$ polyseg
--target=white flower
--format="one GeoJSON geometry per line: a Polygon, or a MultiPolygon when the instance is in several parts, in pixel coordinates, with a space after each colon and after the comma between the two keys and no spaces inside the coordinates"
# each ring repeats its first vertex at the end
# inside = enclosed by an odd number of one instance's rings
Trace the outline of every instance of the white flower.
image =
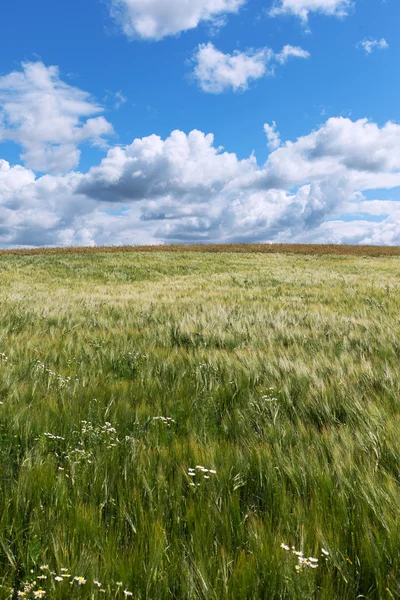
{"type": "Polygon", "coordinates": [[[129,595],[129,597],[133,596],[133,593],[127,590],[124,590],[124,594],[127,598],[129,595]]]}
{"type": "Polygon", "coordinates": [[[328,556],[329,556],[329,553],[326,549],[322,548],[321,547],[321,551],[323,555],[328,556]]]}
{"type": "Polygon", "coordinates": [[[93,581],[94,585],[96,585],[97,587],[101,587],[101,583],[99,581],[95,580],[93,581]]]}
{"type": "Polygon", "coordinates": [[[283,543],[282,544],[281,542],[280,547],[283,549],[287,551],[291,550],[290,549],[290,547],[283,543]]]}
{"type": "Polygon", "coordinates": [[[309,557],[308,560],[311,562],[316,563],[318,562],[318,558],[309,557]]]}
{"type": "Polygon", "coordinates": [[[211,470],[210,468],[209,473],[214,474],[218,473],[217,472],[216,470],[212,469],[211,470]]]}
{"type": "Polygon", "coordinates": [[[57,576],[53,579],[58,582],[63,581],[63,577],[61,576],[57,576]]]}
{"type": "Polygon", "coordinates": [[[81,576],[75,576],[74,579],[79,585],[84,585],[86,582],[86,580],[81,576]]]}
{"type": "Polygon", "coordinates": [[[38,590],[33,592],[35,598],[43,598],[45,596],[46,592],[44,590],[40,589],[38,590]]]}

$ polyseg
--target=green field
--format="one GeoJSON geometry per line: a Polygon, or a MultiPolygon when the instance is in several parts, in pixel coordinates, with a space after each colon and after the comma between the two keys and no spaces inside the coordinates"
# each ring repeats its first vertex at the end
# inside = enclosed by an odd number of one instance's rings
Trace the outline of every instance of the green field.
{"type": "Polygon", "coordinates": [[[179,600],[315,599],[338,600],[400,598],[400,257],[181,252],[19,255],[0,256],[0,598],[90,599],[179,600]]]}

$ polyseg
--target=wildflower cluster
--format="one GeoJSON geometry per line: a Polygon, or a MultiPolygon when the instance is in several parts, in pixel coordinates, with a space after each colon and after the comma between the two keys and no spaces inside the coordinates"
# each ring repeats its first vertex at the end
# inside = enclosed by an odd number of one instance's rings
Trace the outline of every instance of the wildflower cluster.
{"type": "Polygon", "coordinates": [[[9,360],[5,353],[0,352],[0,361],[3,362],[8,363],[9,360]]]}
{"type": "Polygon", "coordinates": [[[188,484],[192,487],[199,487],[200,485],[199,480],[200,476],[202,479],[210,480],[210,475],[213,476],[217,474],[217,471],[213,469],[208,469],[201,465],[196,465],[196,468],[188,467],[188,476],[194,479],[188,484]]]}
{"type": "Polygon", "coordinates": [[[119,443],[116,429],[108,422],[101,426],[95,426],[89,421],[83,420],[81,423],[81,429],[73,432],[79,438],[74,447],[69,450],[68,454],[65,458],[70,461],[77,462],[87,462],[90,464],[94,458],[93,450],[99,447],[109,449],[116,447],[119,443]]]}
{"type": "MultiPolygon", "coordinates": [[[[318,568],[319,559],[314,557],[305,557],[303,552],[296,550],[295,546],[290,547],[282,542],[280,547],[286,551],[291,553],[298,558],[298,563],[295,567],[296,571],[299,572],[306,568],[314,569],[318,568]]],[[[326,549],[322,548],[321,551],[321,555],[325,558],[329,557],[329,553],[326,549]]]]}
{"type": "Polygon", "coordinates": [[[49,439],[56,440],[65,440],[65,438],[61,436],[58,436],[48,432],[43,433],[43,435],[49,439]]]}
{"type": "MultiPolygon", "coordinates": [[[[48,571],[49,569],[48,565],[42,565],[40,568],[41,574],[37,575],[36,579],[34,578],[30,581],[26,581],[23,585],[23,589],[17,591],[16,596],[19,598],[28,598],[26,597],[35,598],[44,598],[46,595],[46,591],[40,586],[47,580],[48,576],[44,574],[44,571],[48,571]],[[37,584],[37,580],[40,580],[41,584],[37,584]]],[[[10,593],[10,598],[13,597],[15,591],[12,587],[9,591],[10,593]]],[[[33,568],[30,573],[34,573],[33,568]]]]}
{"type": "MultiPolygon", "coordinates": [[[[91,582],[85,577],[81,575],[72,576],[67,568],[60,568],[58,574],[50,569],[48,565],[42,565],[40,568],[40,574],[34,575],[36,569],[31,569],[32,579],[24,583],[22,589],[18,590],[11,588],[8,589],[9,594],[8,598],[10,599],[15,597],[20,598],[34,599],[39,598],[46,598],[49,593],[49,589],[62,589],[65,584],[72,587],[91,586],[91,582]]],[[[122,591],[125,598],[133,597],[133,593],[124,587],[122,582],[118,582],[113,585],[105,587],[96,578],[92,583],[97,592],[107,596],[107,590],[114,599],[122,591]]],[[[65,593],[69,594],[66,587],[65,593]]]]}
{"type": "Polygon", "coordinates": [[[110,447],[116,446],[119,441],[117,436],[117,432],[116,428],[112,426],[110,422],[105,422],[105,424],[101,426],[94,426],[90,421],[82,420],[81,422],[82,426],[80,432],[82,440],[89,440],[98,442],[102,445],[110,447]]]}
{"type": "Polygon", "coordinates": [[[166,425],[168,427],[170,427],[172,423],[176,423],[176,421],[170,417],[156,416],[157,417],[153,417],[153,421],[160,421],[166,425]]]}
{"type": "Polygon", "coordinates": [[[73,379],[71,376],[64,377],[60,374],[58,374],[50,369],[43,363],[39,360],[37,360],[34,365],[34,370],[38,372],[42,372],[50,377],[54,377],[58,385],[62,388],[70,385],[73,381],[78,382],[78,378],[73,379]]]}
{"type": "Polygon", "coordinates": [[[109,422],[105,422],[104,426],[98,426],[94,427],[91,422],[85,420],[80,421],[82,424],[81,433],[84,434],[91,432],[95,435],[99,434],[116,434],[117,432],[115,428],[109,422]]]}
{"type": "MultiPolygon", "coordinates": [[[[101,426],[95,426],[90,422],[85,420],[81,422],[81,428],[72,432],[72,436],[76,439],[67,439],[65,451],[59,452],[55,452],[56,457],[64,463],[64,466],[58,466],[58,471],[64,471],[65,463],[74,464],[90,464],[94,461],[96,448],[104,448],[107,450],[117,446],[119,442],[116,429],[108,422],[101,426]]],[[[43,435],[49,440],[64,441],[66,438],[46,431],[43,435]]]]}

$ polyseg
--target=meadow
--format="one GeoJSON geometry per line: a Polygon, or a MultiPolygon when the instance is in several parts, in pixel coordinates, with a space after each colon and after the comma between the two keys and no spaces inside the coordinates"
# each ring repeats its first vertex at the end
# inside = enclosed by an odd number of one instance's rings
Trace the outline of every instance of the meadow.
{"type": "Polygon", "coordinates": [[[2,253],[0,265],[0,598],[171,600],[309,600],[400,599],[400,257],[386,252],[311,253],[189,251],[177,248],[173,251],[127,251],[2,253]]]}

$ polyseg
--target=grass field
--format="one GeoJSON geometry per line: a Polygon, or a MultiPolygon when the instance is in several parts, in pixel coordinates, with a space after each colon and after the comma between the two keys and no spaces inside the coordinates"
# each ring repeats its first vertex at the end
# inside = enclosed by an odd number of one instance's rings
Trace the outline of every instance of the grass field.
{"type": "Polygon", "coordinates": [[[204,244],[176,245],[128,246],[60,247],[34,248],[0,249],[0,256],[11,255],[25,256],[63,254],[87,254],[132,253],[158,253],[162,252],[173,253],[224,253],[261,253],[266,254],[285,253],[307,255],[347,255],[376,257],[381,256],[400,256],[400,246],[381,246],[326,244],[269,244],[255,243],[253,244],[204,244]]]}
{"type": "Polygon", "coordinates": [[[0,598],[95,599],[308,600],[400,599],[400,258],[395,256],[189,252],[177,249],[173,252],[116,252],[1,255],[0,268],[0,598]]]}

